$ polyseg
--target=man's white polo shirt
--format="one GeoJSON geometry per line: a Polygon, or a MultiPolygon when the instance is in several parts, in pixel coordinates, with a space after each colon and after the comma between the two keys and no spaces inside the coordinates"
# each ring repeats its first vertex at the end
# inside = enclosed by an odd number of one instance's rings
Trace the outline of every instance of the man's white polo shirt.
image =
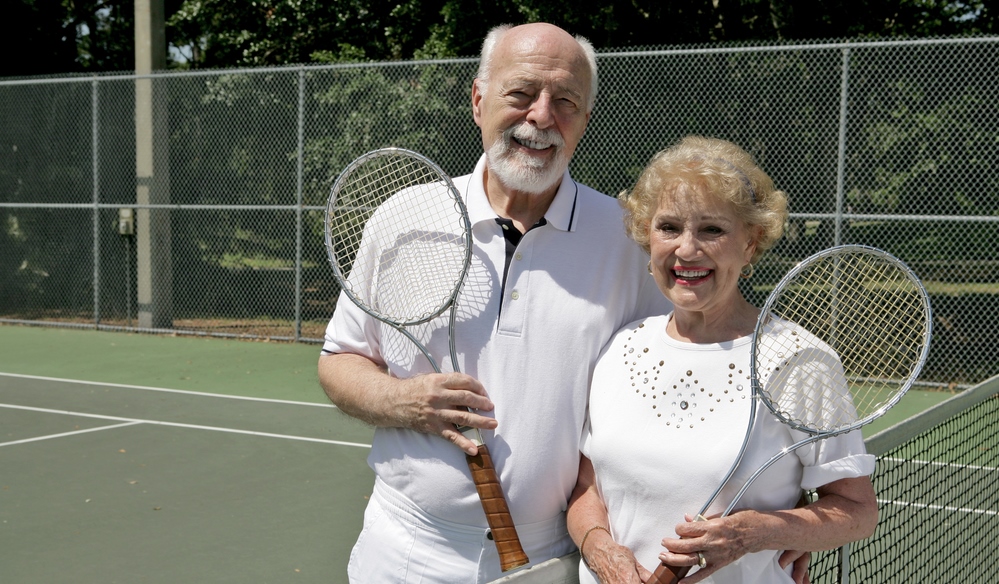
{"type": "MultiPolygon", "coordinates": [[[[579,442],[586,411],[588,387],[596,357],[614,332],[636,318],[668,312],[669,306],[647,271],[648,256],[625,235],[618,201],[576,182],[566,173],[542,224],[524,235],[512,256],[502,299],[501,282],[506,259],[505,240],[483,188],[484,155],[471,174],[454,180],[466,203],[473,229],[474,246],[471,266],[459,299],[455,337],[460,370],[480,380],[495,405],[496,431],[483,432],[516,523],[531,523],[549,519],[563,512],[577,476],[579,442]]],[[[455,523],[486,527],[486,522],[462,451],[441,438],[408,430],[378,428],[368,463],[382,481],[431,515],[455,523]]],[[[392,375],[402,378],[433,371],[412,343],[390,327],[370,318],[342,294],[327,331],[324,353],[355,352],[386,366],[392,375]]],[[[414,329],[446,372],[450,370],[446,315],[414,329]]]]}

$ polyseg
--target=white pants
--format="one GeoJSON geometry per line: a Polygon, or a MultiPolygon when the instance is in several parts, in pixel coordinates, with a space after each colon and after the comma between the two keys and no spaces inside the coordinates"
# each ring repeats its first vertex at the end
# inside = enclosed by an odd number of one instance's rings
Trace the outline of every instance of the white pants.
{"type": "MultiPolygon", "coordinates": [[[[501,571],[498,553],[487,529],[453,523],[425,514],[409,500],[377,479],[374,490],[365,511],[362,531],[352,551],[348,567],[349,580],[353,584],[413,584],[417,583],[464,584],[485,584],[506,575],[501,571]]],[[[532,565],[576,550],[567,532],[564,514],[546,521],[517,525],[518,537],[532,565]]]]}

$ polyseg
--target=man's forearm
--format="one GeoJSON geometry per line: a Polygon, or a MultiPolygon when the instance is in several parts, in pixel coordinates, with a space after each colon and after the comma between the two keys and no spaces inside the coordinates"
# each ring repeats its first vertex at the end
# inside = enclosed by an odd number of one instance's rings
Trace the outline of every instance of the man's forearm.
{"type": "Polygon", "coordinates": [[[375,426],[385,427],[398,426],[400,421],[388,398],[389,391],[388,386],[394,381],[383,368],[364,356],[346,353],[323,355],[319,358],[318,373],[321,386],[334,405],[348,415],[375,426]]]}

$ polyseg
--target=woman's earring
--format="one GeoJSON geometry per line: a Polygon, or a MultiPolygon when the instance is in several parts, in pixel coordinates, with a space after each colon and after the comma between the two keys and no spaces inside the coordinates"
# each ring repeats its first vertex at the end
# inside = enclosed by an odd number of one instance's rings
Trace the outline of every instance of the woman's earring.
{"type": "Polygon", "coordinates": [[[649,274],[651,275],[652,274],[651,259],[648,263],[647,268],[649,274]]]}
{"type": "Polygon", "coordinates": [[[740,278],[747,279],[751,278],[754,272],[754,264],[750,263],[743,267],[743,268],[740,272],[740,278]]]}

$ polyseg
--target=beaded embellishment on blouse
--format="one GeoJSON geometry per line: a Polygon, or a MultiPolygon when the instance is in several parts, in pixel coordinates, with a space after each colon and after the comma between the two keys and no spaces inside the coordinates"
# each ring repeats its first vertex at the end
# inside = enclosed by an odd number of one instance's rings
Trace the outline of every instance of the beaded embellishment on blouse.
{"type": "MultiPolygon", "coordinates": [[[[726,377],[721,381],[717,372],[712,375],[702,376],[690,369],[681,369],[675,372],[661,359],[657,361],[651,356],[649,347],[632,346],[630,335],[623,346],[625,363],[629,370],[629,386],[637,397],[647,401],[656,414],[667,425],[678,429],[693,428],[700,422],[705,422],[716,412],[750,398],[749,372],[733,363],[729,363],[726,377]],[[703,376],[711,381],[702,381],[703,376]]],[[[639,330],[644,327],[644,323],[638,325],[639,330]]]]}

